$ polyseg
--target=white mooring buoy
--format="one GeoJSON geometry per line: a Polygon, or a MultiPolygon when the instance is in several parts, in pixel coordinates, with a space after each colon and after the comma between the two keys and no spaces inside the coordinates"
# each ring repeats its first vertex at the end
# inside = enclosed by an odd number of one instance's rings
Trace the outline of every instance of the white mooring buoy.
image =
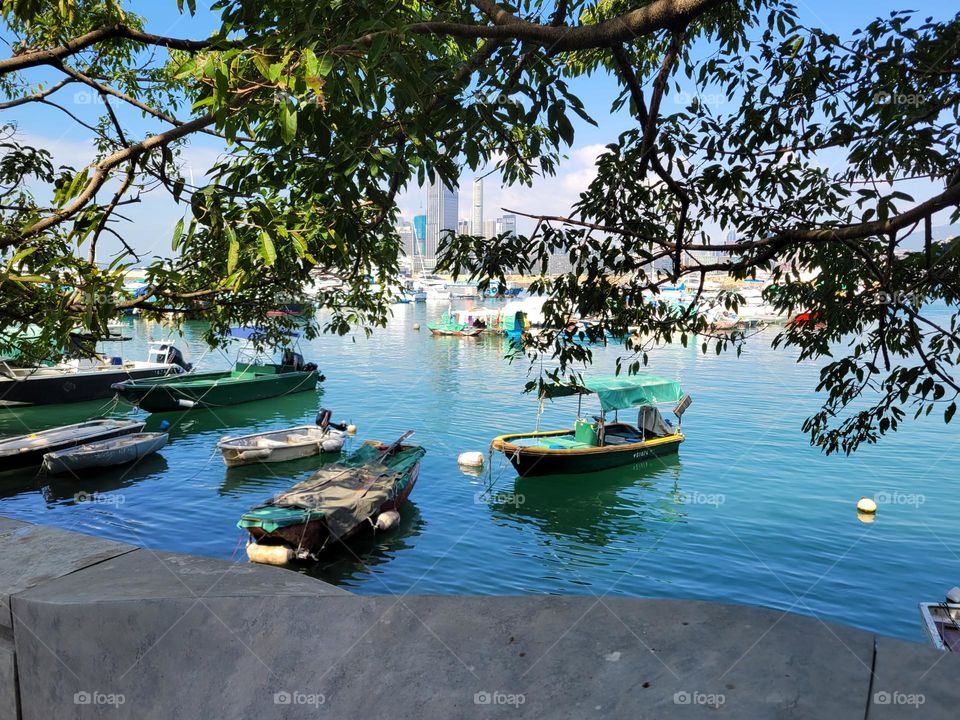
{"type": "Polygon", "coordinates": [[[357,430],[356,425],[352,424],[348,424],[346,430],[347,434],[352,435],[356,434],[357,430]]]}
{"type": "Polygon", "coordinates": [[[421,327],[419,323],[415,323],[413,326],[413,329],[419,331],[421,327]]]}
{"type": "Polygon", "coordinates": [[[467,467],[482,467],[485,461],[483,453],[475,451],[461,453],[458,457],[458,464],[467,467]]]}
{"type": "Polygon", "coordinates": [[[246,547],[248,557],[252,562],[266,564],[282,566],[291,563],[294,558],[294,554],[291,548],[284,546],[277,546],[263,545],[256,543],[248,543],[246,547]]]}
{"type": "Polygon", "coordinates": [[[375,525],[376,531],[381,532],[392,530],[398,526],[400,521],[400,516],[398,512],[394,510],[389,510],[380,514],[377,518],[375,525]]]}

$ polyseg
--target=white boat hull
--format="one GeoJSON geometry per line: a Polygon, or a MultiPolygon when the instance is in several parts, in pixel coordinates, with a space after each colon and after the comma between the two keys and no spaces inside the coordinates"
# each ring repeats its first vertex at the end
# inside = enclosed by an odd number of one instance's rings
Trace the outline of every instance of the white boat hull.
{"type": "Polygon", "coordinates": [[[345,437],[343,432],[330,428],[325,431],[316,426],[300,426],[288,429],[233,437],[225,437],[217,444],[227,468],[257,463],[272,463],[289,461],[326,453],[339,453],[342,449],[345,437]]]}

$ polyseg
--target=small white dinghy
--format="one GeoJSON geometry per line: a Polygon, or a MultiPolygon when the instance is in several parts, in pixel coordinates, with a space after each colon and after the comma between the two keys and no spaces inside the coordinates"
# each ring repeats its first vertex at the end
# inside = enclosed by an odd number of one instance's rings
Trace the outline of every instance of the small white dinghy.
{"type": "Polygon", "coordinates": [[[329,410],[321,410],[317,417],[316,426],[307,425],[272,431],[223,438],[217,443],[227,467],[233,467],[256,463],[271,463],[288,461],[326,453],[339,453],[342,449],[345,437],[345,426],[331,423],[329,410]]]}
{"type": "Polygon", "coordinates": [[[148,432],[128,435],[84,444],[71,448],[45,454],[43,460],[43,467],[49,474],[60,474],[93,468],[110,467],[134,462],[162,448],[168,440],[168,433],[148,432]]]}

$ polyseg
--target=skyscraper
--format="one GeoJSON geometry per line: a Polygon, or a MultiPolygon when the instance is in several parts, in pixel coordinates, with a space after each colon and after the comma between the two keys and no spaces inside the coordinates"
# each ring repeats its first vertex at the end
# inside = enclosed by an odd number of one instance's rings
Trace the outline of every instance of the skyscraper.
{"type": "Polygon", "coordinates": [[[425,214],[422,214],[414,216],[413,221],[414,230],[416,242],[416,255],[422,257],[425,253],[426,228],[427,222],[427,217],[425,214]]]}
{"type": "Polygon", "coordinates": [[[458,192],[456,188],[448,188],[441,180],[429,184],[428,193],[425,250],[424,257],[428,260],[435,260],[440,242],[448,230],[456,232],[458,228],[458,192]]]}
{"type": "Polygon", "coordinates": [[[500,219],[503,228],[499,232],[509,233],[514,236],[516,236],[516,216],[512,214],[503,215],[500,219]]]}
{"type": "Polygon", "coordinates": [[[483,178],[475,178],[473,184],[471,234],[475,236],[482,236],[484,233],[483,208],[483,178]]]}

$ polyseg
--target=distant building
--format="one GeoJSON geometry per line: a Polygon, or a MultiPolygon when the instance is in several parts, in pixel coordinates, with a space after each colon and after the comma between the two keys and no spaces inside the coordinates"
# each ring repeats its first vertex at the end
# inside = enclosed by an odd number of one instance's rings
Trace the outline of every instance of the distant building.
{"type": "Polygon", "coordinates": [[[482,234],[484,238],[488,239],[492,238],[496,236],[496,220],[490,219],[483,222],[483,230],[482,234]]]}
{"type": "Polygon", "coordinates": [[[415,252],[415,246],[416,236],[414,226],[406,222],[402,221],[397,225],[396,229],[399,236],[403,253],[411,262],[415,252]]]}
{"type": "Polygon", "coordinates": [[[516,236],[516,216],[511,214],[502,216],[500,219],[501,227],[500,233],[508,233],[513,236],[516,236]]]}
{"type": "Polygon", "coordinates": [[[449,188],[439,179],[429,185],[428,194],[424,260],[435,261],[439,244],[447,231],[458,231],[458,192],[456,188],[449,188]]]}
{"type": "Polygon", "coordinates": [[[469,235],[471,232],[471,222],[465,219],[461,219],[458,223],[458,234],[463,235],[469,235]]]}
{"type": "Polygon", "coordinates": [[[424,214],[414,216],[413,220],[413,224],[415,236],[417,243],[417,252],[416,254],[422,257],[425,253],[426,243],[425,245],[426,237],[427,216],[424,214]]]}
{"type": "Polygon", "coordinates": [[[473,183],[472,207],[471,230],[471,235],[484,235],[483,205],[483,178],[476,178],[473,183]]]}

